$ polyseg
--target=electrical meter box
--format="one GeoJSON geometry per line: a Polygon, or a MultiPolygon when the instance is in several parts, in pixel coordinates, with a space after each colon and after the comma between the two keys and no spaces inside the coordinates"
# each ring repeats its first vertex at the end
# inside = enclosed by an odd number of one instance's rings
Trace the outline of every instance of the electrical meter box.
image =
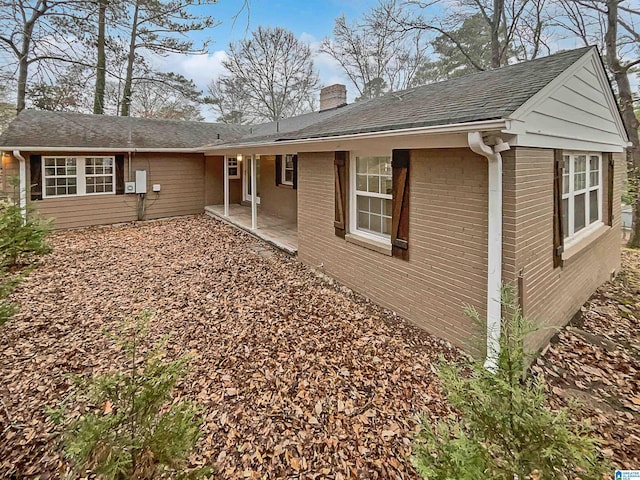
{"type": "Polygon", "coordinates": [[[147,170],[136,170],[135,175],[135,193],[140,194],[147,194],[147,170]]]}
{"type": "Polygon", "coordinates": [[[136,183],[134,182],[125,182],[125,193],[130,194],[135,194],[136,192],[136,183]]]}

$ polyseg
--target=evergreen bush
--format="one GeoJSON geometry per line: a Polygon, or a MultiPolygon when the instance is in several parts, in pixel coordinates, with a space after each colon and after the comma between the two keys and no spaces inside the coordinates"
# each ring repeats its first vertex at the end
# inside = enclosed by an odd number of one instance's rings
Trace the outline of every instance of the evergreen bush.
{"type": "MultiPolygon", "coordinates": [[[[590,435],[591,429],[587,424],[575,420],[568,409],[553,412],[548,408],[543,385],[526,374],[528,356],[524,347],[524,338],[533,331],[532,323],[523,317],[515,302],[512,288],[504,288],[502,296],[503,312],[498,369],[494,374],[486,370],[481,361],[472,360],[460,366],[442,361],[439,374],[448,402],[458,415],[439,421],[434,430],[424,418],[423,425],[415,440],[412,460],[419,473],[430,480],[522,480],[601,479],[608,468],[596,452],[597,441],[590,435]]],[[[479,324],[479,315],[471,308],[467,313],[479,324]]]]}
{"type": "MultiPolygon", "coordinates": [[[[194,470],[187,473],[183,472],[187,459],[200,435],[201,420],[196,405],[186,401],[172,401],[172,393],[177,382],[186,374],[186,359],[168,362],[163,360],[163,343],[154,347],[150,352],[140,354],[140,338],[145,334],[149,314],[144,314],[134,320],[126,323],[121,332],[113,336],[117,343],[124,347],[128,360],[127,371],[112,372],[79,381],[85,399],[93,406],[90,411],[68,424],[63,441],[66,453],[80,471],[88,469],[102,478],[110,480],[139,479],[151,479],[166,470],[188,478],[200,477],[209,474],[209,469],[194,470]]],[[[50,411],[51,418],[64,418],[60,414],[50,411]]]]}

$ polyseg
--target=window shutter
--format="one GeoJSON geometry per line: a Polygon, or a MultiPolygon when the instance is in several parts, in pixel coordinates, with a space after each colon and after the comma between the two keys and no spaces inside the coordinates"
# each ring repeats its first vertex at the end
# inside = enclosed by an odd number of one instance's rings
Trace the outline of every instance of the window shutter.
{"type": "Polygon", "coordinates": [[[115,162],[116,184],[116,194],[121,195],[125,193],[124,169],[124,155],[115,155],[115,162]]]}
{"type": "Polygon", "coordinates": [[[615,162],[611,153],[608,154],[606,154],[604,158],[607,159],[607,186],[606,184],[607,192],[607,214],[606,225],[612,225],[614,218],[613,209],[614,201],[615,169],[615,162]]]}
{"type": "Polygon", "coordinates": [[[410,150],[392,150],[392,230],[391,235],[393,256],[408,260],[409,234],[409,180],[410,150]]]}
{"type": "Polygon", "coordinates": [[[293,189],[297,189],[298,177],[298,155],[296,154],[297,155],[293,155],[292,159],[293,163],[293,189]]]}
{"type": "Polygon", "coordinates": [[[554,150],[554,191],[553,195],[554,203],[553,230],[553,264],[554,268],[561,266],[562,262],[563,245],[564,239],[562,209],[562,175],[563,155],[562,150],[554,150]]]}
{"type": "Polygon", "coordinates": [[[30,178],[31,200],[42,200],[42,157],[39,155],[30,155],[30,178]]]}
{"type": "Polygon", "coordinates": [[[346,223],[347,219],[346,215],[347,199],[348,192],[347,187],[347,162],[348,152],[344,151],[336,151],[334,159],[334,176],[335,198],[335,214],[334,225],[335,235],[344,238],[346,231],[346,223]]]}
{"type": "Polygon", "coordinates": [[[282,174],[282,162],[283,156],[281,155],[276,155],[275,160],[275,185],[278,186],[281,184],[282,174]]]}

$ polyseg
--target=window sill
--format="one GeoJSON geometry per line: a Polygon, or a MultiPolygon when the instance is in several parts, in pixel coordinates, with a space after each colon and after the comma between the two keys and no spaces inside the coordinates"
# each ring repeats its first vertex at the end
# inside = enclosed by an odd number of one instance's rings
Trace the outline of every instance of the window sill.
{"type": "Polygon", "coordinates": [[[562,254],[562,260],[565,261],[569,260],[605,234],[612,228],[612,227],[601,222],[590,227],[585,231],[580,233],[576,238],[570,240],[565,246],[565,248],[562,254]]]}
{"type": "Polygon", "coordinates": [[[293,184],[289,184],[281,183],[277,186],[279,187],[289,189],[293,189],[293,184]]]}
{"type": "Polygon", "coordinates": [[[386,243],[382,241],[378,241],[367,238],[356,234],[349,233],[345,235],[345,240],[350,243],[369,249],[388,256],[392,256],[392,247],[390,243],[386,243]]]}

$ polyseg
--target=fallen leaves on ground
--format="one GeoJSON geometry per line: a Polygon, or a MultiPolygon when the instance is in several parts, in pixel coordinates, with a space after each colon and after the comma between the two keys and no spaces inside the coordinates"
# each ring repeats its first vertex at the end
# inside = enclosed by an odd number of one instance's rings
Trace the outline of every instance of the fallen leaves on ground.
{"type": "MultiPolygon", "coordinates": [[[[457,353],[450,345],[409,325],[385,311],[323,279],[292,258],[264,246],[260,241],[204,216],[164,221],[59,232],[52,236],[54,250],[24,282],[14,296],[21,310],[2,330],[0,342],[0,431],[0,475],[14,474],[22,478],[59,478],[70,470],[60,448],[60,430],[47,415],[47,408],[56,408],[75,391],[70,374],[89,375],[123,367],[124,353],[113,346],[103,330],[116,328],[119,321],[148,308],[154,313],[147,346],[169,334],[168,357],[191,355],[189,376],[180,384],[176,396],[198,401],[205,413],[202,436],[190,461],[192,465],[214,464],[217,478],[419,478],[408,460],[413,432],[417,429],[417,415],[425,411],[433,420],[449,413],[437,385],[433,363],[440,353],[452,358],[457,353]]],[[[81,415],[84,405],[69,406],[72,415],[81,415]]]]}
{"type": "Polygon", "coordinates": [[[558,333],[542,356],[532,367],[533,373],[546,382],[552,408],[566,405],[576,399],[580,404],[579,410],[582,418],[589,421],[602,441],[601,452],[611,458],[615,466],[622,469],[640,469],[640,252],[624,249],[622,255],[622,272],[614,281],[605,283],[582,308],[580,314],[569,326],[558,333]]]}

